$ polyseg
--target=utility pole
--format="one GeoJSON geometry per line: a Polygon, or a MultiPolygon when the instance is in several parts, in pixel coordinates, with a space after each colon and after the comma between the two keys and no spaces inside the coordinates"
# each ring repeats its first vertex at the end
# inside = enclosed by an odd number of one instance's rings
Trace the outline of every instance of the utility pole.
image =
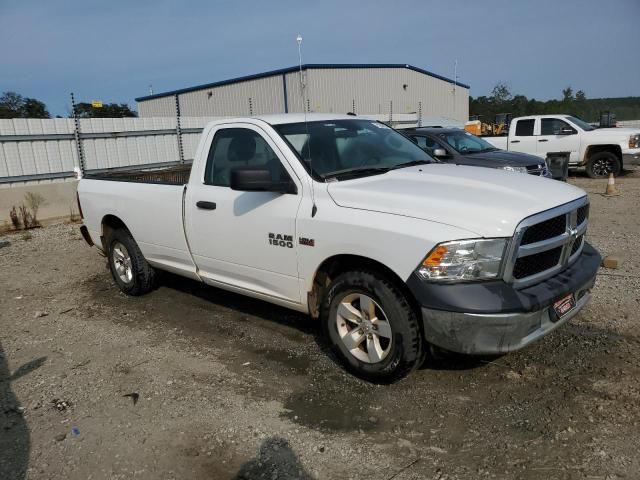
{"type": "Polygon", "coordinates": [[[73,92],[71,92],[70,95],[71,99],[72,111],[74,122],[74,137],[76,144],[77,153],[78,161],[78,167],[80,171],[80,175],[84,176],[86,168],[82,141],[81,134],[81,130],[80,121],[77,115],[77,112],[75,100],[73,92]]]}
{"type": "Polygon", "coordinates": [[[456,97],[457,77],[458,79],[457,74],[458,61],[457,58],[454,62],[454,76],[453,97],[453,104],[452,117],[455,118],[456,106],[456,97]]]}

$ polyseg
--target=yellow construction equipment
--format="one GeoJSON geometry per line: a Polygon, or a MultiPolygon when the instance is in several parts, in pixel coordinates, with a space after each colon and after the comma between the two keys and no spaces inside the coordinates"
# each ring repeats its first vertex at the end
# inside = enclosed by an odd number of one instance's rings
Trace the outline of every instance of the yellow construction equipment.
{"type": "Polygon", "coordinates": [[[481,116],[477,115],[471,117],[469,121],[465,123],[464,129],[468,132],[478,136],[498,136],[507,134],[509,125],[511,118],[511,114],[507,113],[496,114],[494,123],[486,123],[481,121],[481,116]]]}

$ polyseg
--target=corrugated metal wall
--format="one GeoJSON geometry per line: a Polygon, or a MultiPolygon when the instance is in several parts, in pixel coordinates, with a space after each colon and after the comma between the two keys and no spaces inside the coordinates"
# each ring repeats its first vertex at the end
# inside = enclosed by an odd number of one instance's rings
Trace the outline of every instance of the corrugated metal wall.
{"type": "Polygon", "coordinates": [[[138,102],[138,113],[140,117],[176,117],[176,108],[174,96],[169,96],[167,97],[162,97],[147,101],[138,102]]]}
{"type": "Polygon", "coordinates": [[[179,158],[175,131],[176,127],[176,118],[165,117],[161,118],[104,118],[84,119],[80,121],[82,134],[166,130],[166,135],[153,135],[106,138],[83,138],[83,144],[86,170],[115,168],[133,165],[168,162],[175,161],[179,158]]]}
{"type": "MultiPolygon", "coordinates": [[[[317,112],[344,113],[352,111],[354,102],[357,114],[381,114],[418,112],[421,105],[423,115],[449,118],[463,122],[468,119],[469,89],[459,86],[455,88],[452,83],[406,68],[331,68],[303,70],[302,74],[305,79],[309,110],[317,112]]],[[[243,116],[252,114],[285,113],[283,75],[286,81],[288,112],[302,112],[306,107],[300,93],[300,72],[291,72],[237,83],[187,92],[179,94],[181,116],[243,116]]],[[[138,102],[140,116],[175,116],[175,96],[168,96],[138,102]]]]}
{"type": "Polygon", "coordinates": [[[284,97],[282,93],[283,85],[281,76],[275,76],[212,88],[179,94],[181,116],[205,116],[209,115],[230,116],[242,116],[284,112],[284,97]]]}
{"type": "MultiPolygon", "coordinates": [[[[450,118],[465,122],[468,118],[469,89],[462,87],[455,87],[450,83],[409,69],[393,68],[346,69],[323,69],[303,71],[303,77],[306,83],[306,96],[309,100],[309,107],[311,111],[321,112],[344,113],[352,111],[354,102],[356,114],[399,114],[418,112],[421,103],[423,115],[450,118]]],[[[289,112],[303,112],[302,98],[300,94],[300,73],[289,73],[287,77],[287,89],[289,96],[289,112]]]]}
{"type": "MultiPolygon", "coordinates": [[[[81,139],[84,155],[86,170],[98,170],[140,165],[177,162],[179,158],[175,116],[149,118],[100,118],[80,120],[81,139]]],[[[79,166],[77,145],[75,140],[73,119],[1,119],[0,124],[0,183],[38,179],[58,178],[71,175],[75,166],[79,166]]],[[[220,117],[181,117],[183,151],[185,160],[193,160],[200,137],[201,130],[210,121],[220,117]]]]}
{"type": "Polygon", "coordinates": [[[75,144],[73,139],[74,125],[73,119],[2,119],[0,123],[0,136],[18,137],[23,136],[43,136],[47,135],[50,140],[27,141],[0,141],[0,177],[13,177],[46,174],[54,172],[70,172],[78,163],[75,144]]]}
{"type": "Polygon", "coordinates": [[[616,122],[618,127],[633,128],[640,128],[640,120],[627,120],[625,121],[618,121],[616,122]]]}

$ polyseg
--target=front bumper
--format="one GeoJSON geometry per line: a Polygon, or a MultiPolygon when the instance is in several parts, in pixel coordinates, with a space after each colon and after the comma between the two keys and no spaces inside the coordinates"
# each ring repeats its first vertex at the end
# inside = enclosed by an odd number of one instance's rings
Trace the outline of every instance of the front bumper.
{"type": "Polygon", "coordinates": [[[461,284],[434,284],[410,278],[408,285],[422,306],[424,334],[427,341],[442,348],[456,352],[470,354],[500,354],[520,349],[553,331],[574,316],[589,302],[596,275],[601,259],[597,251],[585,242],[583,252],[573,264],[557,275],[535,285],[518,290],[503,281],[481,282],[461,284]],[[554,302],[573,292],[577,303],[571,312],[558,319],[552,306],[554,302]]]}

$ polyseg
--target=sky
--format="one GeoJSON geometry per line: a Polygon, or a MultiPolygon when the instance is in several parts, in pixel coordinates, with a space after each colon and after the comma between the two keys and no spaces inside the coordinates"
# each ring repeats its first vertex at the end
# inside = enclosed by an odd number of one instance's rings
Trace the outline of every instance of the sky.
{"type": "Polygon", "coordinates": [[[471,85],[471,96],[488,95],[496,82],[506,82],[512,92],[541,100],[559,97],[566,86],[585,91],[588,98],[640,96],[640,0],[458,0],[454,1],[408,0],[331,0],[315,1],[245,0],[240,1],[90,0],[0,0],[0,92],[12,91],[44,101],[52,114],[68,115],[70,91],[75,93],[77,101],[100,100],[135,105],[135,97],[147,95],[151,84],[155,93],[298,65],[296,34],[302,34],[304,63],[407,63],[452,78],[456,59],[459,82],[471,85]]]}

